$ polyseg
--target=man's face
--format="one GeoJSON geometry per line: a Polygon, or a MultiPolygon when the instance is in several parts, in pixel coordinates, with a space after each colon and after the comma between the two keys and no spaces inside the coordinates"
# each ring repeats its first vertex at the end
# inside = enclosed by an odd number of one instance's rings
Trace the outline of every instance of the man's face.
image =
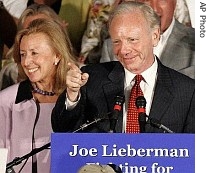
{"type": "Polygon", "coordinates": [[[151,66],[154,61],[153,46],[157,45],[159,38],[160,31],[159,28],[153,29],[150,28],[148,23],[145,18],[144,15],[138,12],[129,13],[129,12],[125,13],[115,16],[111,23],[109,30],[111,38],[113,45],[113,49],[114,53],[117,57],[117,58],[126,69],[135,74],[139,74],[151,66]]]}
{"type": "Polygon", "coordinates": [[[174,15],[174,11],[176,6],[176,0],[135,0],[137,1],[145,3],[151,6],[156,13],[160,16],[161,20],[161,32],[163,33],[170,25],[172,21],[174,15]]]}

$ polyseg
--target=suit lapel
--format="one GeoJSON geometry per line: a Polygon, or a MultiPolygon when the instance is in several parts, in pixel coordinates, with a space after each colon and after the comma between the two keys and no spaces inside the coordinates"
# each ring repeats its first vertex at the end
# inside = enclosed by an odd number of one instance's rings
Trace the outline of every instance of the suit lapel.
{"type": "Polygon", "coordinates": [[[108,77],[109,81],[105,84],[103,86],[104,93],[108,103],[109,103],[110,109],[113,109],[113,102],[112,102],[114,97],[118,95],[123,95],[124,93],[124,70],[122,66],[118,63],[116,63],[115,67],[113,69],[109,74],[108,77]]]}
{"type": "MultiPolygon", "coordinates": [[[[115,97],[118,95],[124,95],[124,78],[125,74],[124,73],[124,69],[120,63],[118,61],[113,69],[108,76],[109,80],[103,87],[104,93],[108,104],[109,110],[113,111],[114,104],[115,100],[115,97]]],[[[118,119],[116,127],[116,131],[118,132],[122,132],[123,114],[122,114],[123,112],[121,111],[119,116],[118,119]]]]}
{"type": "Polygon", "coordinates": [[[161,64],[159,60],[158,61],[158,75],[156,84],[155,89],[154,96],[151,109],[150,111],[150,115],[148,115],[152,118],[155,118],[159,120],[162,118],[172,102],[174,97],[172,93],[174,93],[173,88],[173,84],[166,67],[165,67],[161,64]]]}

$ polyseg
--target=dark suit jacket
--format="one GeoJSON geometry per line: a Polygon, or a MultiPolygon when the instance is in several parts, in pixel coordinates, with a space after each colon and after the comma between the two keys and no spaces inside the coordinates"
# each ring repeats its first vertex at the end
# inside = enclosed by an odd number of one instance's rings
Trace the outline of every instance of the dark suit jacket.
{"type": "MultiPolygon", "coordinates": [[[[118,61],[113,61],[111,62],[98,64],[94,65],[84,66],[81,71],[89,73],[89,79],[86,85],[81,88],[81,97],[76,107],[72,111],[67,111],[65,107],[66,92],[61,94],[52,113],[52,127],[55,132],[72,132],[78,129],[81,125],[87,121],[91,121],[98,117],[101,117],[109,112],[113,111],[115,96],[123,94],[124,88],[124,69],[118,61]]],[[[194,101],[195,87],[194,80],[176,71],[166,67],[158,60],[158,74],[153,101],[149,117],[158,119],[163,124],[176,133],[194,133],[195,127],[194,121],[195,117],[195,99],[194,101]]],[[[110,128],[109,118],[88,127],[85,131],[92,132],[107,132],[110,128]]],[[[146,132],[157,133],[163,132],[162,130],[151,126],[150,124],[146,124],[146,132]]],[[[122,112],[121,110],[116,127],[116,132],[122,132],[122,112]]]]}
{"type": "MultiPolygon", "coordinates": [[[[168,39],[166,46],[163,51],[161,57],[159,57],[162,63],[168,67],[169,67],[178,71],[194,79],[195,77],[195,32],[194,28],[185,26],[176,20],[175,19],[175,23],[171,33],[168,39]]],[[[117,61],[113,53],[111,39],[109,38],[104,41],[102,51],[102,56],[100,62],[117,61]]]]}

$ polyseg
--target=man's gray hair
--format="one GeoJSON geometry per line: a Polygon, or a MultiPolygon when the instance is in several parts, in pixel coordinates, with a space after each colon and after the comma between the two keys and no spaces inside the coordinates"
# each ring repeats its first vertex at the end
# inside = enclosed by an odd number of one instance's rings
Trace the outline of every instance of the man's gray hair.
{"type": "Polygon", "coordinates": [[[159,28],[160,26],[160,18],[152,8],[148,5],[144,3],[132,1],[126,1],[128,2],[123,2],[120,4],[115,8],[114,8],[110,14],[108,22],[108,26],[109,28],[113,19],[114,18],[119,15],[126,13],[132,13],[136,12],[142,15],[143,14],[151,29],[155,28],[159,28]]]}

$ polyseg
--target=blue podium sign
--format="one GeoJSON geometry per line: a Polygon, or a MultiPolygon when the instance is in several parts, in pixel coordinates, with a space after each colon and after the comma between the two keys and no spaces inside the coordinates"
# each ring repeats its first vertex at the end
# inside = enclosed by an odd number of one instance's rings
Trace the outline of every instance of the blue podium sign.
{"type": "Polygon", "coordinates": [[[141,134],[106,133],[53,133],[51,140],[51,173],[77,173],[78,169],[86,164],[105,164],[112,163],[117,165],[122,168],[123,173],[195,173],[195,134],[147,134],[149,133],[141,134]]]}

